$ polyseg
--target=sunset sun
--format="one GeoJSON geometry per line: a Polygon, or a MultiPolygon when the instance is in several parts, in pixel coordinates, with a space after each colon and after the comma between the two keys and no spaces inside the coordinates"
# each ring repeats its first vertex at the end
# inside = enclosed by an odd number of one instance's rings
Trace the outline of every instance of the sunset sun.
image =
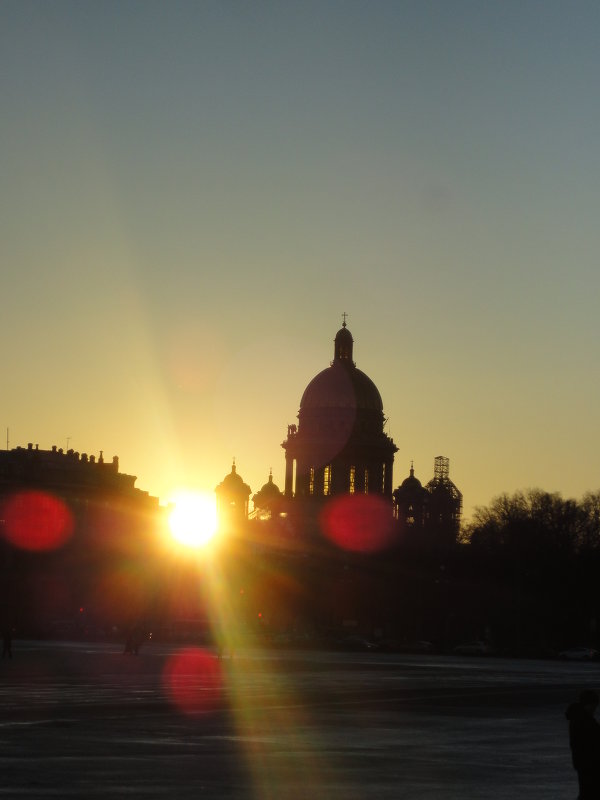
{"type": "Polygon", "coordinates": [[[206,544],[213,538],[217,531],[217,518],[215,498],[211,494],[189,491],[177,493],[174,498],[174,508],[169,517],[169,526],[172,536],[181,544],[191,547],[200,547],[206,544]]]}

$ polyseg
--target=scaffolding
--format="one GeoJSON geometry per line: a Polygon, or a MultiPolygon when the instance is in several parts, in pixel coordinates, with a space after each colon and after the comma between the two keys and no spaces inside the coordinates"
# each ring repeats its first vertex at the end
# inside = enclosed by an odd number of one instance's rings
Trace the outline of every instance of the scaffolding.
{"type": "Polygon", "coordinates": [[[436,456],[434,463],[434,477],[425,487],[430,496],[429,504],[429,521],[439,528],[448,528],[448,533],[456,534],[460,523],[462,511],[462,494],[451,480],[449,476],[449,458],[442,456],[436,456]]]}

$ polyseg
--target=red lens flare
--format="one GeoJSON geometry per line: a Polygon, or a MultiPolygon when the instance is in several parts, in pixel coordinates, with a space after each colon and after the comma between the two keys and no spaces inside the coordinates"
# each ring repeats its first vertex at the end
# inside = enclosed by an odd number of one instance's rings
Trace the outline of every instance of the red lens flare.
{"type": "Polygon", "coordinates": [[[59,548],[71,537],[74,527],[73,516],[65,503],[53,495],[40,491],[23,491],[12,496],[4,505],[4,536],[15,546],[25,550],[36,551],[47,551],[59,548]]]}
{"type": "Polygon", "coordinates": [[[219,662],[213,654],[199,648],[186,648],[173,655],[167,663],[163,672],[163,685],[170,700],[179,711],[189,715],[212,712],[216,710],[220,703],[222,687],[222,676],[219,662]]]}
{"type": "Polygon", "coordinates": [[[322,529],[327,537],[343,550],[366,553],[378,552],[390,547],[394,539],[394,528],[391,505],[378,495],[354,494],[333,498],[322,511],[320,520],[322,529]]]}

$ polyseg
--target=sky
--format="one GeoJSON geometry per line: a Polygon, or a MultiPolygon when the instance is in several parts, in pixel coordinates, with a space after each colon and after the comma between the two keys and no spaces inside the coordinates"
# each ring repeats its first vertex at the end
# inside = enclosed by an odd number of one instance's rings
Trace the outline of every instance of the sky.
{"type": "Polygon", "coordinates": [[[599,360],[600,106],[598,101],[600,6],[597,2],[444,0],[256,2],[61,1],[1,0],[0,5],[0,248],[1,270],[0,358],[3,372],[0,418],[10,448],[35,443],[120,459],[120,471],[137,476],[136,486],[166,501],[181,487],[212,491],[235,463],[254,493],[266,482],[270,468],[279,487],[284,485],[284,441],[306,385],[333,358],[333,339],[347,311],[356,365],[374,380],[383,398],[387,433],[396,441],[394,487],[414,468],[423,483],[431,479],[436,455],[450,458],[450,477],[463,493],[465,518],[500,494],[535,487],[576,498],[600,488],[599,360]]]}

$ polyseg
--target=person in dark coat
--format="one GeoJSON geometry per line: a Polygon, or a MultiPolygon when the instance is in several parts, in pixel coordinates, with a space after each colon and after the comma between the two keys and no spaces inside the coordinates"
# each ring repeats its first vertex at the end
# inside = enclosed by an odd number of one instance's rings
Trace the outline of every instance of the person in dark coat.
{"type": "Polygon", "coordinates": [[[579,778],[579,800],[600,800],[600,724],[594,719],[594,714],[599,702],[599,695],[594,690],[584,690],[581,694],[577,703],[571,703],[566,712],[566,716],[569,722],[569,735],[573,764],[579,778]]]}

